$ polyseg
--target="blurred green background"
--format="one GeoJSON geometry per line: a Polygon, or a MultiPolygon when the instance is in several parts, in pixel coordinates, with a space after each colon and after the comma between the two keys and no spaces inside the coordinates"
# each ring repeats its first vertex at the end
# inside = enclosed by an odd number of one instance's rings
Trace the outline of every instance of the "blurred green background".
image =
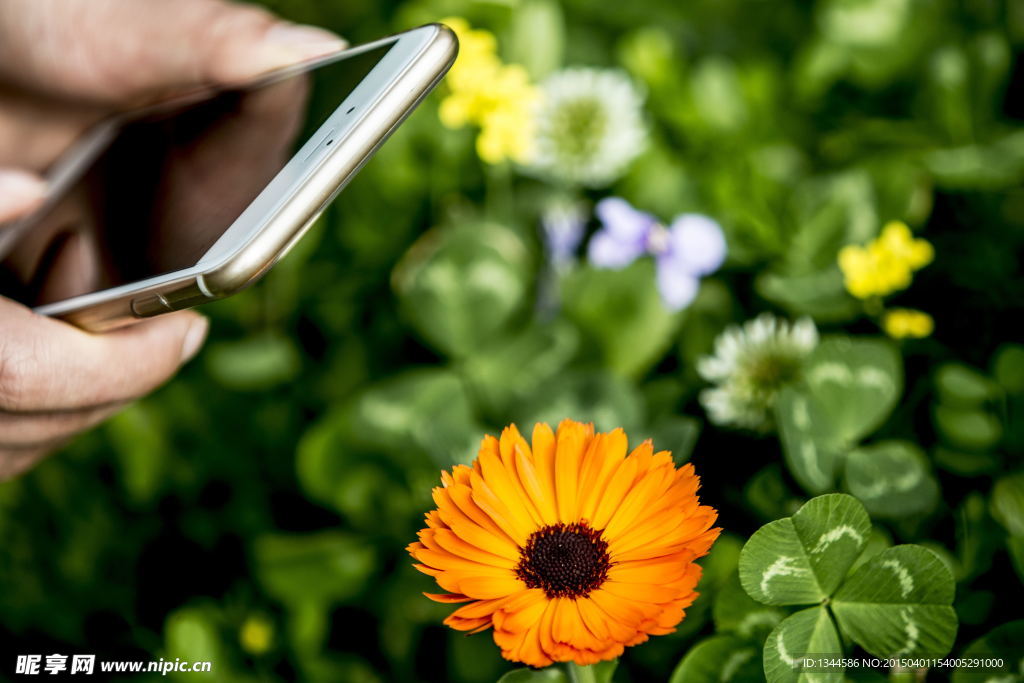
{"type": "Polygon", "coordinates": [[[331,27],[355,43],[453,15],[494,32],[504,61],[524,64],[536,81],[565,64],[622,68],[647,94],[648,148],[611,189],[582,194],[591,201],[612,193],[664,218],[694,210],[717,218],[727,235],[730,259],[685,312],[669,314],[660,303],[648,262],[615,272],[578,265],[563,278],[561,306],[537,313],[546,270],[539,220],[552,185],[479,160],[472,129],[448,130],[438,120],[443,84],[377,154],[296,250],[253,290],[203,309],[212,317],[211,341],[177,379],[17,480],[0,486],[0,646],[7,675],[9,653],[99,653],[104,658],[212,660],[218,681],[493,681],[510,668],[486,634],[466,637],[440,625],[450,608],[423,599],[432,582],[412,569],[403,547],[415,537],[441,468],[470,459],[483,433],[569,417],[625,428],[634,444],[647,437],[697,466],[705,502],[719,509],[725,535],[707,560],[703,594],[677,632],[627,652],[615,680],[665,680],[687,650],[716,629],[715,596],[740,590],[731,582],[741,544],[760,524],[791,513],[809,495],[787,468],[778,439],[708,426],[696,395],[703,385],[693,367],[725,326],[769,309],[782,316],[812,315],[823,333],[880,334],[845,290],[834,260],[840,244],[869,240],[886,220],[902,218],[935,246],[936,259],[895,302],[927,311],[937,320],[934,336],[901,344],[903,396],[876,433],[917,443],[936,492],[921,506],[872,509],[883,542],[920,542],[946,558],[958,582],[956,655],[993,628],[1019,617],[1024,561],[1024,428],[1020,347],[1024,302],[1024,142],[1021,51],[1024,47],[1024,2],[1017,0],[634,0],[630,3],[433,0],[271,0],[265,4],[288,19],[331,27]]]}

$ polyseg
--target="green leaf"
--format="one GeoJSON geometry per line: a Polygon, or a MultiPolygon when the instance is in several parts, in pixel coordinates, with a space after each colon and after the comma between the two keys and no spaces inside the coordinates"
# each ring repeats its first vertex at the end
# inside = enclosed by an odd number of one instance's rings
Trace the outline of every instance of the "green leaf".
{"type": "Polygon", "coordinates": [[[717,633],[733,632],[744,640],[762,643],[769,633],[787,614],[780,609],[764,605],[756,601],[746,594],[740,584],[738,573],[734,572],[730,577],[727,584],[715,592],[712,612],[717,633]]]}
{"type": "Polygon", "coordinates": [[[539,81],[561,66],[564,47],[565,25],[560,3],[550,0],[524,0],[516,5],[516,10],[512,13],[511,38],[508,45],[507,57],[510,62],[524,65],[533,81],[539,81]]]}
{"type": "Polygon", "coordinates": [[[995,472],[1000,468],[1002,457],[1000,453],[990,451],[979,453],[956,451],[938,445],[932,453],[935,464],[940,468],[958,475],[966,477],[974,477],[995,472]]]}
{"type": "Polygon", "coordinates": [[[998,626],[968,646],[961,655],[961,659],[1003,659],[1003,665],[997,668],[958,668],[953,672],[952,683],[1018,683],[1024,679],[1024,620],[1017,620],[998,626]]]}
{"type": "Polygon", "coordinates": [[[614,659],[585,666],[568,663],[569,676],[571,683],[610,683],[618,664],[618,659],[614,659]]]}
{"type": "Polygon", "coordinates": [[[210,610],[199,607],[185,607],[172,612],[168,617],[164,629],[168,659],[177,657],[193,661],[221,661],[224,653],[224,648],[210,610]]]}
{"type": "Polygon", "coordinates": [[[759,274],[755,280],[755,288],[759,295],[783,308],[792,316],[808,315],[821,322],[832,322],[845,321],[854,317],[858,311],[858,302],[850,297],[846,292],[841,274],[837,268],[833,266],[812,272],[791,274],[767,271],[759,274]]]}
{"type": "Polygon", "coordinates": [[[593,345],[591,351],[602,365],[623,376],[637,377],[652,366],[667,350],[682,320],[682,313],[673,313],[666,308],[656,289],[653,261],[642,259],[628,267],[618,270],[583,267],[570,274],[564,282],[563,299],[565,313],[581,330],[584,340],[593,345]]]}
{"type": "Polygon", "coordinates": [[[350,466],[341,434],[342,417],[337,409],[329,412],[302,435],[296,450],[296,470],[299,483],[310,499],[329,504],[333,499],[338,484],[345,475],[350,466]]]}
{"type": "Polygon", "coordinates": [[[954,597],[954,582],[951,572],[936,554],[920,546],[900,545],[883,551],[857,569],[834,596],[831,606],[842,631],[870,653],[878,657],[943,656],[950,650],[957,630],[956,614],[951,605],[954,597]]]}
{"type": "Polygon", "coordinates": [[[840,683],[843,679],[843,670],[838,668],[814,669],[815,673],[802,671],[802,659],[808,656],[836,658],[842,656],[842,647],[834,625],[826,609],[820,606],[799,611],[782,621],[771,633],[766,640],[763,652],[764,673],[769,683],[788,683],[798,681],[840,683]]]}
{"type": "Polygon", "coordinates": [[[879,427],[892,411],[902,391],[903,373],[900,355],[889,341],[859,338],[832,337],[821,342],[808,359],[804,369],[804,378],[810,398],[821,407],[828,420],[831,437],[838,444],[853,445],[879,427]]]}
{"type": "Polygon", "coordinates": [[[980,451],[994,447],[1003,436],[1002,424],[996,416],[983,409],[960,408],[937,404],[934,409],[934,420],[939,433],[952,445],[969,450],[980,451]]]}
{"type": "Polygon", "coordinates": [[[293,340],[275,333],[267,333],[235,341],[213,343],[203,354],[206,367],[212,378],[225,387],[236,390],[262,390],[288,382],[298,374],[301,364],[300,356],[293,340]]]}
{"type": "Polygon", "coordinates": [[[734,635],[724,634],[709,637],[696,644],[681,660],[670,677],[669,683],[727,683],[731,681],[745,681],[758,680],[761,676],[761,669],[759,659],[759,647],[754,643],[734,635]]]}
{"type": "Polygon", "coordinates": [[[1019,185],[1024,176],[1024,132],[1016,131],[993,140],[989,144],[971,145],[933,150],[923,156],[922,161],[941,187],[960,190],[998,190],[1019,185]]]}
{"type": "Polygon", "coordinates": [[[549,386],[576,354],[579,344],[579,337],[574,327],[561,320],[548,325],[535,325],[513,335],[504,335],[474,350],[460,367],[472,394],[490,414],[501,415],[527,398],[541,387],[549,386]]]}
{"type": "Polygon", "coordinates": [[[167,465],[172,458],[168,446],[168,427],[162,413],[150,402],[139,402],[129,407],[108,421],[104,427],[120,466],[119,470],[125,490],[135,502],[152,501],[165,482],[167,465]]]}
{"type": "Polygon", "coordinates": [[[990,502],[991,515],[1008,530],[1011,536],[1024,537],[1024,471],[1001,477],[994,486],[990,502]]]}
{"type": "Polygon", "coordinates": [[[1016,536],[1007,538],[1007,551],[1010,557],[1011,562],[1018,577],[1023,584],[1024,582],[1024,536],[1016,536]]]}
{"type": "Polygon", "coordinates": [[[525,431],[529,431],[536,422],[545,422],[554,427],[563,419],[569,418],[584,422],[593,421],[600,432],[620,427],[631,433],[641,424],[643,410],[642,401],[632,383],[606,372],[582,372],[563,375],[554,385],[538,388],[532,400],[525,403],[514,421],[525,431]]]}
{"type": "Polygon", "coordinates": [[[803,392],[793,387],[785,387],[780,391],[775,408],[775,416],[787,468],[799,484],[807,491],[814,494],[820,494],[833,489],[842,454],[842,448],[835,444],[829,416],[821,405],[803,392]]]}
{"type": "Polygon", "coordinates": [[[483,223],[431,230],[412,246],[395,269],[393,276],[393,286],[400,299],[401,308],[405,317],[422,338],[443,353],[455,357],[464,357],[483,343],[495,337],[526,302],[533,270],[530,255],[525,245],[516,233],[499,225],[483,223]]]}
{"type": "Polygon", "coordinates": [[[996,380],[1007,392],[1017,394],[1024,393],[1024,346],[1016,344],[1004,344],[997,352],[993,365],[993,374],[996,380]]]}
{"type": "Polygon", "coordinates": [[[898,441],[884,441],[856,449],[847,456],[845,468],[845,479],[847,490],[863,502],[870,514],[881,517],[896,518],[923,514],[931,511],[938,500],[939,486],[930,470],[927,458],[915,444],[898,441]]]}
{"type": "Polygon", "coordinates": [[[772,520],[789,515],[796,511],[803,502],[788,484],[782,472],[781,464],[775,463],[765,467],[748,480],[744,490],[744,498],[754,513],[763,520],[772,520]]]}
{"type": "Polygon", "coordinates": [[[727,584],[731,576],[735,574],[738,567],[739,558],[744,542],[737,536],[726,532],[722,534],[712,547],[709,553],[700,563],[703,570],[699,585],[699,589],[702,595],[723,589],[727,584]]]}
{"type": "Polygon", "coordinates": [[[497,683],[569,683],[569,679],[564,670],[558,667],[552,666],[537,670],[525,668],[514,669],[508,672],[499,679],[497,683]]]}
{"type": "Polygon", "coordinates": [[[447,467],[454,462],[467,462],[474,453],[483,432],[473,418],[471,405],[464,384],[458,376],[447,370],[422,368],[410,370],[372,385],[353,401],[344,417],[349,426],[348,438],[364,448],[386,450],[406,464],[420,463],[419,453],[426,453],[438,466],[447,467]]]}
{"type": "Polygon", "coordinates": [[[656,450],[670,450],[677,466],[684,464],[688,461],[699,436],[701,427],[700,421],[695,418],[683,415],[672,415],[661,419],[650,429],[650,436],[656,450]]]}
{"type": "Polygon", "coordinates": [[[254,573],[268,595],[291,606],[306,603],[328,603],[346,600],[360,594],[376,566],[376,553],[361,537],[334,531],[324,531],[305,535],[268,534],[256,539],[253,548],[254,573]]]}
{"type": "Polygon", "coordinates": [[[946,363],[936,371],[935,380],[940,399],[945,404],[958,407],[975,407],[987,401],[995,399],[999,394],[999,386],[986,376],[974,369],[959,363],[946,363]]]}
{"type": "Polygon", "coordinates": [[[740,578],[744,589],[754,599],[770,605],[795,605],[821,602],[834,592],[865,545],[871,530],[870,520],[861,503],[846,494],[830,494],[814,498],[799,509],[793,516],[769,523],[753,534],[742,550],[739,564],[740,578]]]}

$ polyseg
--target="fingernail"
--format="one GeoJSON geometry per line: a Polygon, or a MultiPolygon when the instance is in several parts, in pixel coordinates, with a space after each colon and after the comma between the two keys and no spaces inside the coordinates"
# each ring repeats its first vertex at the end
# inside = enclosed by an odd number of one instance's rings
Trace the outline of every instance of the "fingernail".
{"type": "Polygon", "coordinates": [[[291,61],[300,61],[336,52],[347,47],[348,43],[337,35],[325,29],[315,26],[280,23],[270,29],[266,35],[265,42],[280,51],[287,54],[291,61]]]}
{"type": "Polygon", "coordinates": [[[197,317],[191,324],[185,335],[182,347],[182,363],[186,362],[190,360],[197,354],[207,335],[209,324],[208,319],[204,317],[197,317]]]}
{"type": "Polygon", "coordinates": [[[15,170],[0,170],[0,222],[27,211],[42,200],[45,195],[46,185],[44,181],[29,173],[15,170]]]}

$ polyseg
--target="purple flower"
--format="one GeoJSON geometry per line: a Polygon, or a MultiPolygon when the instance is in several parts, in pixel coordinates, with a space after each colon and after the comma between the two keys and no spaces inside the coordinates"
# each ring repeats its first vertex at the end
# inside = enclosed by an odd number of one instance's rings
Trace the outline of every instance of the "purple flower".
{"type": "Polygon", "coordinates": [[[588,248],[588,258],[596,267],[620,269],[647,254],[654,257],[656,265],[656,281],[661,296],[667,307],[676,312],[686,307],[694,300],[699,288],[699,279],[717,270],[724,261],[727,249],[723,233],[717,222],[705,216],[697,214],[683,214],[675,218],[667,229],[653,215],[637,210],[622,198],[613,197],[598,201],[595,211],[603,227],[591,238],[588,248]]]}
{"type": "Polygon", "coordinates": [[[542,214],[541,221],[544,240],[551,262],[556,268],[563,266],[573,261],[576,250],[583,239],[587,217],[582,207],[578,203],[562,202],[556,202],[547,207],[542,214]]]}

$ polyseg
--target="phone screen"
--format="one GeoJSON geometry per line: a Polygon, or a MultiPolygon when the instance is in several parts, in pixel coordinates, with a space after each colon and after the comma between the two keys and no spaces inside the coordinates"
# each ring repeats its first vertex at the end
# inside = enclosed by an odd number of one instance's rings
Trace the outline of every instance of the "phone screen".
{"type": "Polygon", "coordinates": [[[189,103],[173,105],[125,121],[80,177],[52,206],[41,211],[22,227],[17,243],[0,264],[0,294],[33,307],[193,267],[392,47],[391,43],[302,72],[244,89],[224,90],[189,103]]]}

